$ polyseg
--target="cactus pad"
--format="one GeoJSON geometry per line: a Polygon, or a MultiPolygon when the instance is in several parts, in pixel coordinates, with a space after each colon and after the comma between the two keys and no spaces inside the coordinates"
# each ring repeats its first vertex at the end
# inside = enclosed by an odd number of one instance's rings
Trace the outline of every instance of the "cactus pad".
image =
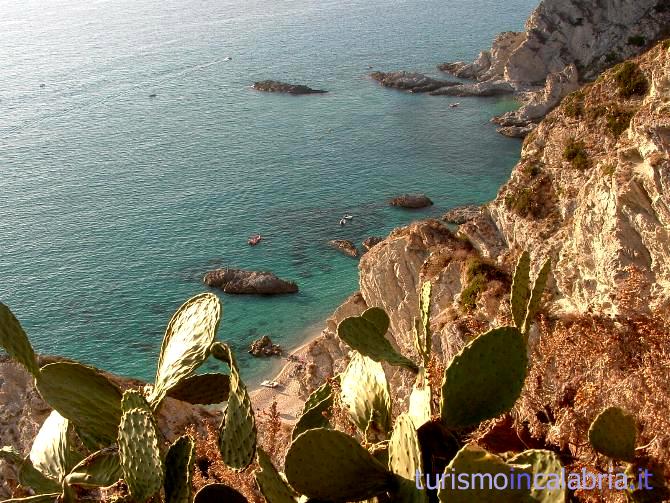
{"type": "Polygon", "coordinates": [[[352,420],[363,433],[369,426],[373,425],[373,431],[380,431],[385,433],[390,430],[391,416],[391,403],[388,383],[381,364],[356,352],[355,352],[348,365],[341,377],[341,401],[346,408],[352,420]]]}
{"type": "Polygon", "coordinates": [[[155,429],[153,415],[142,409],[132,409],[122,415],[118,431],[118,437],[119,455],[124,478],[133,499],[140,501],[146,501],[154,495],[161,489],[163,482],[163,464],[161,460],[157,433],[155,429]]]}
{"type": "Polygon", "coordinates": [[[416,380],[409,398],[409,406],[408,413],[414,424],[417,429],[430,420],[432,413],[431,407],[432,399],[432,394],[430,385],[427,378],[425,369],[422,367],[419,371],[416,380]]]}
{"type": "Polygon", "coordinates": [[[150,401],[155,410],[169,390],[175,386],[183,379],[190,376],[209,356],[210,347],[214,340],[218,327],[221,315],[221,305],[217,296],[211,293],[204,293],[191,298],[178,309],[168,324],[161,349],[154,389],[150,401]]]}
{"type": "Polygon", "coordinates": [[[90,436],[109,444],[115,441],[121,414],[121,393],[118,388],[99,372],[92,368],[78,363],[68,362],[57,362],[43,366],[35,380],[37,389],[44,400],[64,417],[83,430],[90,436]]]}
{"type": "Polygon", "coordinates": [[[414,423],[408,414],[401,414],[396,420],[389,444],[389,467],[397,476],[401,478],[399,492],[400,500],[407,502],[423,502],[427,503],[428,499],[425,491],[417,489],[415,479],[417,471],[423,473],[421,453],[417,432],[414,423]]]}
{"type": "Polygon", "coordinates": [[[150,413],[152,412],[150,407],[147,401],[143,395],[138,390],[132,389],[127,389],[123,394],[121,404],[122,412],[127,412],[135,408],[143,410],[150,413]]]}
{"type": "Polygon", "coordinates": [[[419,298],[420,302],[420,318],[415,325],[415,346],[423,361],[423,365],[427,367],[430,357],[432,341],[432,336],[430,328],[430,306],[432,290],[432,284],[426,281],[422,286],[419,298]]]}
{"type": "Polygon", "coordinates": [[[339,431],[324,429],[312,429],[301,434],[293,442],[286,456],[285,467],[287,480],[296,491],[311,498],[328,501],[357,501],[371,498],[383,492],[396,489],[398,482],[389,471],[353,438],[339,431]]]}
{"type": "Polygon", "coordinates": [[[333,402],[333,398],[332,387],[329,382],[326,382],[315,390],[308,398],[304,406],[303,411],[294,428],[292,434],[292,439],[294,439],[301,433],[309,429],[325,427],[329,426],[329,420],[322,414],[332,406],[333,402]]]}
{"type": "Polygon", "coordinates": [[[617,460],[629,461],[633,461],[635,457],[635,446],[637,433],[636,428],[636,420],[632,415],[628,414],[618,407],[610,407],[601,412],[591,425],[588,434],[589,440],[594,450],[604,455],[617,460]]]}
{"type": "Polygon", "coordinates": [[[29,457],[33,466],[47,477],[61,481],[83,457],[75,451],[72,440],[73,432],[69,421],[61,416],[58,412],[52,411],[43,424],[33,442],[29,457]]]}
{"type": "Polygon", "coordinates": [[[522,391],[527,369],[527,353],[525,341],[519,331],[513,327],[501,327],[481,335],[471,342],[457,355],[452,360],[445,372],[442,388],[441,407],[441,418],[448,428],[462,428],[476,425],[484,420],[493,418],[511,409],[522,391]]]}
{"type": "Polygon", "coordinates": [[[390,324],[390,320],[386,312],[381,308],[373,307],[366,310],[361,316],[363,318],[369,321],[376,327],[377,331],[383,335],[388,331],[390,324]]]}
{"type": "Polygon", "coordinates": [[[298,495],[291,489],[275,468],[267,454],[262,449],[258,449],[257,454],[260,470],[255,471],[255,479],[263,495],[268,503],[296,503],[298,495]]]}
{"type": "Polygon", "coordinates": [[[32,464],[29,457],[26,457],[24,461],[18,466],[18,477],[19,481],[22,486],[32,488],[36,493],[41,494],[52,493],[60,490],[60,481],[47,477],[35,468],[32,464]]]}
{"type": "Polygon", "coordinates": [[[522,332],[527,334],[533,321],[537,314],[546,285],[551,268],[551,260],[547,259],[540,270],[535,280],[530,296],[522,332]]]}
{"type": "Polygon", "coordinates": [[[406,367],[414,372],[418,372],[418,368],[416,364],[396,351],[385,336],[385,332],[381,332],[375,324],[362,317],[349,317],[340,322],[337,332],[339,337],[353,349],[377,362],[385,361],[393,365],[406,367]]]}
{"type": "Polygon", "coordinates": [[[515,270],[512,287],[510,300],[513,319],[515,326],[521,330],[525,321],[530,293],[530,255],[527,251],[523,251],[517,263],[515,270]]]}
{"type": "MultiPolygon", "coordinates": [[[[557,454],[551,451],[535,449],[537,450],[527,450],[509,459],[507,463],[515,465],[530,465],[530,468],[526,471],[531,474],[561,474],[563,467],[557,454]]],[[[542,489],[532,488],[531,493],[532,501],[540,503],[564,503],[567,497],[565,488],[551,488],[545,487],[542,489]]],[[[549,486],[552,484],[543,484],[549,486]]]]}
{"type": "Polygon", "coordinates": [[[120,462],[118,450],[116,447],[108,447],[92,454],[83,460],[76,466],[72,470],[65,480],[68,485],[76,485],[86,487],[105,487],[113,484],[123,477],[120,462]]]}
{"type": "Polygon", "coordinates": [[[38,375],[39,368],[34,351],[26,334],[17,319],[6,305],[0,303],[0,345],[7,353],[12,358],[21,364],[34,376],[38,375]]]}
{"type": "Polygon", "coordinates": [[[57,502],[62,493],[52,493],[50,494],[40,494],[32,496],[21,498],[13,498],[4,500],[4,503],[53,503],[57,502]]]}
{"type": "Polygon", "coordinates": [[[208,374],[194,375],[183,380],[178,384],[169,390],[167,396],[178,400],[196,405],[209,405],[222,403],[228,400],[230,385],[230,379],[228,375],[217,373],[206,373],[208,374]]]}
{"type": "Polygon", "coordinates": [[[224,463],[231,468],[237,471],[243,470],[253,462],[255,456],[257,431],[250,398],[246,387],[242,381],[233,355],[229,347],[222,343],[218,342],[212,345],[212,353],[216,358],[228,363],[230,367],[230,390],[228,402],[224,410],[223,420],[219,429],[219,447],[224,463]]]}
{"type": "Polygon", "coordinates": [[[445,487],[439,490],[438,495],[441,502],[456,503],[517,503],[531,500],[528,489],[510,489],[510,475],[513,469],[517,471],[529,470],[529,465],[511,465],[506,463],[499,457],[469,443],[461,449],[445,470],[445,487]],[[468,474],[468,480],[475,487],[463,488],[458,488],[457,478],[461,474],[468,474]],[[471,476],[475,474],[485,474],[481,476],[476,476],[476,480],[471,476]],[[499,474],[504,474],[505,477],[494,478],[499,474]],[[498,479],[498,488],[492,485],[498,479]],[[507,489],[503,485],[503,479],[507,484],[507,489]]]}
{"type": "Polygon", "coordinates": [[[201,488],[196,494],[193,503],[248,503],[245,497],[235,490],[223,484],[210,484],[201,488]]]}
{"type": "Polygon", "coordinates": [[[190,503],[192,498],[192,480],[194,471],[196,454],[195,449],[195,443],[192,437],[188,436],[182,436],[175,441],[170,447],[167,454],[165,463],[166,467],[165,478],[165,499],[166,503],[190,503]]]}

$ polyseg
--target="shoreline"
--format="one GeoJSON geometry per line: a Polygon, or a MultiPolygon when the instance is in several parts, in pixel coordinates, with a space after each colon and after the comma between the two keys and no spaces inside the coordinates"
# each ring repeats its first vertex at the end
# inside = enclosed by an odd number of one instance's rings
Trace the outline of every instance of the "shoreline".
{"type": "Polygon", "coordinates": [[[289,423],[295,422],[302,411],[304,401],[300,396],[301,383],[294,374],[304,363],[303,358],[307,352],[308,346],[320,337],[323,333],[327,320],[323,320],[304,330],[305,337],[300,345],[289,351],[276,362],[276,366],[267,379],[259,378],[250,384],[249,392],[254,412],[260,412],[269,409],[273,401],[277,401],[277,406],[283,420],[289,423]],[[267,388],[260,385],[263,380],[272,380],[280,385],[276,388],[267,388]],[[291,357],[297,358],[292,362],[291,357]]]}

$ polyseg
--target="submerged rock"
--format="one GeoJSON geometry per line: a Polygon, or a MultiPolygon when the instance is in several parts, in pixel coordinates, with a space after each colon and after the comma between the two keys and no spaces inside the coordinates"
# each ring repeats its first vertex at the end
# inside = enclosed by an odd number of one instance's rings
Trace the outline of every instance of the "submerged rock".
{"type": "Polygon", "coordinates": [[[348,240],[332,240],[327,243],[332,247],[340,251],[344,254],[353,258],[358,257],[359,253],[354,243],[348,240]]]}
{"type": "Polygon", "coordinates": [[[249,353],[253,356],[258,357],[281,356],[283,352],[282,348],[278,345],[273,343],[271,339],[268,335],[265,335],[260,338],[254,341],[250,346],[249,353]]]}
{"type": "Polygon", "coordinates": [[[379,82],[382,86],[392,88],[403,90],[414,93],[422,93],[431,92],[446,87],[458,85],[458,82],[435,79],[422,74],[403,71],[395,72],[374,72],[370,74],[371,78],[379,82]]]}
{"type": "Polygon", "coordinates": [[[221,289],[226,293],[235,294],[255,294],[268,295],[290,293],[295,293],[299,291],[296,282],[284,280],[271,273],[266,271],[260,272],[237,269],[224,268],[207,272],[203,279],[204,283],[209,286],[221,289]]]}
{"type": "Polygon", "coordinates": [[[253,88],[258,91],[269,92],[277,92],[298,95],[327,93],[327,91],[314,89],[304,85],[285,83],[272,80],[265,80],[265,81],[254,82],[253,88]]]}
{"type": "Polygon", "coordinates": [[[368,251],[373,247],[385,239],[382,237],[376,236],[372,236],[367,238],[363,241],[362,246],[366,252],[367,251],[368,251]]]}
{"type": "Polygon", "coordinates": [[[412,209],[416,209],[423,208],[433,205],[432,200],[428,198],[425,194],[405,194],[394,198],[390,200],[389,204],[392,206],[396,206],[404,208],[412,209]]]}

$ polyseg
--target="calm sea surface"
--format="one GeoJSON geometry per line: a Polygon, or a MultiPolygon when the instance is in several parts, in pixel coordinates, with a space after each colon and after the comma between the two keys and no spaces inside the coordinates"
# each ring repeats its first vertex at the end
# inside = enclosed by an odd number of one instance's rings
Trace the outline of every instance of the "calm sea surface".
{"type": "Polygon", "coordinates": [[[451,206],[491,200],[519,157],[520,142],[498,136],[489,121],[490,116],[515,107],[509,99],[460,99],[460,108],[448,107],[457,99],[407,94],[383,89],[366,77],[370,66],[382,70],[411,69],[435,75],[438,62],[473,58],[499,31],[520,29],[537,0],[337,0],[128,0],[0,1],[0,299],[18,315],[38,351],[75,358],[121,374],[152,378],[164,328],[174,310],[187,298],[206,289],[200,279],[208,269],[223,266],[270,270],[300,283],[299,295],[271,298],[221,296],[225,310],[219,336],[235,347],[245,376],[254,381],[267,374],[273,364],[250,358],[245,351],[251,340],[266,332],[289,349],[301,343],[309,331],[357,288],[357,262],[327,248],[326,241],[337,238],[359,241],[419,218],[439,215],[451,206]],[[330,90],[329,94],[300,97],[256,93],[249,85],[268,77],[330,90]],[[430,210],[412,213],[384,206],[388,197],[409,191],[424,191],[437,203],[430,210]],[[256,231],[265,235],[261,245],[251,248],[245,240],[256,231]],[[356,216],[348,226],[337,225],[344,212],[356,216]]]}

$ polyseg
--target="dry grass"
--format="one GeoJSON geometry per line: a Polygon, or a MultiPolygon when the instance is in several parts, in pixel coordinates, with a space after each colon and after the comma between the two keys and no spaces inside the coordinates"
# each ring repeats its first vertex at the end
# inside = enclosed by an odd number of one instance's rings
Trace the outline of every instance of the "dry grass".
{"type": "Polygon", "coordinates": [[[263,503],[264,500],[256,485],[253,472],[257,467],[255,463],[241,472],[236,472],[226,466],[221,458],[218,446],[218,433],[213,427],[208,425],[206,435],[199,435],[193,425],[187,428],[186,433],[191,435],[196,441],[196,463],[193,484],[196,491],[208,484],[215,483],[223,483],[233,488],[239,492],[251,503],[263,503]]]}
{"type": "Polygon", "coordinates": [[[670,369],[670,334],[666,321],[659,316],[613,319],[596,316],[583,316],[570,319],[551,320],[542,317],[539,324],[540,338],[531,354],[532,363],[525,390],[515,410],[520,424],[525,423],[534,437],[542,439],[559,451],[569,451],[575,460],[591,463],[604,470],[606,460],[597,458],[588,445],[587,436],[589,425],[601,410],[609,406],[619,406],[636,415],[639,426],[639,446],[646,446],[638,451],[640,456],[648,456],[648,463],[659,467],[666,478],[670,476],[670,369]]]}

